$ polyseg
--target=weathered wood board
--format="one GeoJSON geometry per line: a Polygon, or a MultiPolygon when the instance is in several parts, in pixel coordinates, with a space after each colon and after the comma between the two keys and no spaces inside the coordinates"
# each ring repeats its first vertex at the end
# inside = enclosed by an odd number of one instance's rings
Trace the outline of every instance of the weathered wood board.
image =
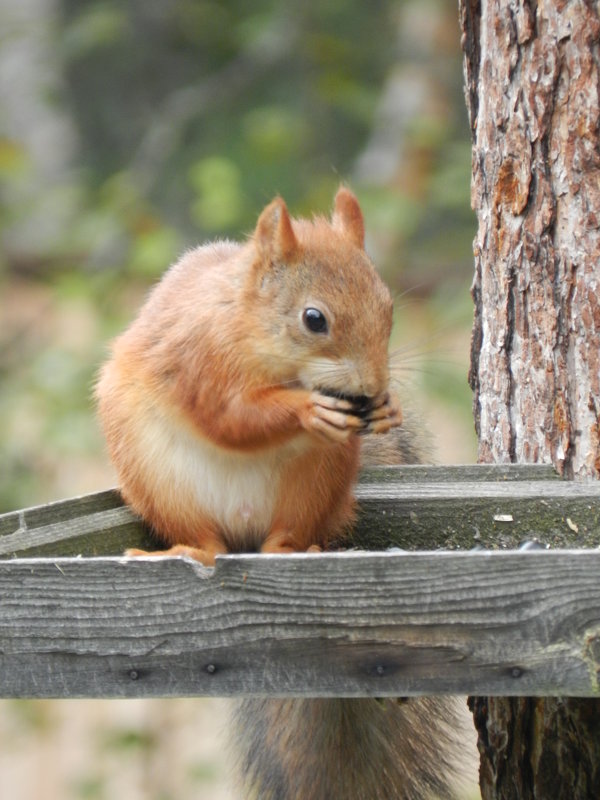
{"type": "MultiPolygon", "coordinates": [[[[437,467],[420,466],[373,468],[365,471],[357,488],[359,517],[355,532],[347,544],[366,549],[383,549],[393,546],[409,550],[443,548],[456,549],[517,547],[523,540],[534,539],[552,546],[600,546],[600,483],[573,483],[556,479],[551,467],[518,465],[437,467]]],[[[157,548],[143,524],[123,503],[117,491],[111,490],[0,516],[0,557],[119,555],[127,547],[157,548]]]]}
{"type": "Polygon", "coordinates": [[[156,548],[156,542],[152,542],[151,537],[138,517],[126,506],[116,490],[109,490],[46,505],[0,515],[0,558],[26,557],[79,556],[89,557],[120,554],[127,547],[156,548]]]}
{"type": "Polygon", "coordinates": [[[558,480],[550,467],[499,466],[395,467],[366,470],[358,487],[359,519],[351,544],[397,551],[275,556],[238,555],[220,559],[214,571],[182,558],[128,559],[119,556],[127,546],[154,546],[147,530],[112,490],[0,516],[0,622],[0,696],[109,697],[258,694],[325,696],[370,696],[457,693],[501,695],[598,695],[600,660],[600,550],[544,550],[542,546],[595,547],[600,546],[600,483],[572,483],[558,480]],[[511,551],[525,539],[543,543],[540,551],[511,551]]]}
{"type": "Polygon", "coordinates": [[[0,562],[0,695],[34,697],[216,695],[400,696],[427,693],[477,693],[499,695],[599,695],[600,660],[600,552],[543,551],[472,553],[360,553],[228,556],[220,559],[214,572],[182,558],[22,559],[0,562]]]}
{"type": "Polygon", "coordinates": [[[359,518],[353,540],[357,546],[380,550],[391,544],[410,550],[439,548],[468,549],[478,546],[489,548],[509,548],[531,539],[556,547],[600,547],[600,482],[582,484],[562,480],[538,481],[466,481],[459,482],[388,484],[360,484],[356,492],[360,508],[359,518]]]}

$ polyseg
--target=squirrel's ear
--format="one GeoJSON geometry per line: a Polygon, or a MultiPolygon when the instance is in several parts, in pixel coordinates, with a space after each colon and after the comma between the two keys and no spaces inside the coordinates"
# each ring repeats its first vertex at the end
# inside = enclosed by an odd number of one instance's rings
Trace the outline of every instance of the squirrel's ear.
{"type": "Polygon", "coordinates": [[[294,255],[298,249],[298,243],[295,236],[287,207],[283,199],[279,197],[271,202],[262,212],[258,220],[254,236],[256,244],[261,253],[285,261],[293,260],[294,255]]]}
{"type": "Polygon", "coordinates": [[[332,224],[335,229],[339,230],[349,237],[359,248],[364,249],[364,239],[365,233],[363,216],[357,199],[353,193],[342,185],[338,190],[334,202],[334,209],[332,217],[332,224]]]}

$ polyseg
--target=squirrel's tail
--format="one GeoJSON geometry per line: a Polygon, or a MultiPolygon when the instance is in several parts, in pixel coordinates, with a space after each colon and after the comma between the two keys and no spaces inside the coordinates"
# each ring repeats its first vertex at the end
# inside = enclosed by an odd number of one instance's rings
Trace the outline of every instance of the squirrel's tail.
{"type": "MultiPolygon", "coordinates": [[[[458,781],[458,759],[465,733],[455,698],[424,697],[407,699],[281,699],[251,698],[236,702],[232,730],[233,743],[239,763],[244,797],[248,800],[449,800],[458,781]]],[[[368,436],[361,440],[362,466],[421,462],[424,450],[422,428],[409,418],[408,423],[384,436],[368,436]]]]}
{"type": "Polygon", "coordinates": [[[234,715],[233,742],[240,764],[245,798],[256,800],[434,800],[444,800],[453,796],[455,740],[459,729],[453,698],[426,697],[410,699],[246,699],[236,704],[234,715]]]}

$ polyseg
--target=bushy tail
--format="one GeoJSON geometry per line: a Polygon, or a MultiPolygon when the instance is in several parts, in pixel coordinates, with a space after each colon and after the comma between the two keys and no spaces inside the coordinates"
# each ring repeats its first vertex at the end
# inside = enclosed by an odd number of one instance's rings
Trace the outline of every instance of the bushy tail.
{"type": "Polygon", "coordinates": [[[243,797],[255,800],[427,800],[451,798],[454,773],[455,740],[459,727],[455,699],[426,697],[405,700],[383,699],[245,699],[235,705],[233,731],[233,743],[238,757],[244,790],[243,797]]]}
{"type": "MultiPolygon", "coordinates": [[[[232,728],[233,743],[239,763],[244,798],[248,800],[448,800],[454,796],[452,788],[457,782],[457,762],[461,741],[465,736],[455,698],[424,697],[405,700],[385,699],[245,699],[236,703],[232,728]]],[[[416,424],[404,408],[407,423],[384,436],[367,436],[362,441],[362,465],[366,467],[385,464],[420,463],[425,449],[422,426],[416,424]]]]}

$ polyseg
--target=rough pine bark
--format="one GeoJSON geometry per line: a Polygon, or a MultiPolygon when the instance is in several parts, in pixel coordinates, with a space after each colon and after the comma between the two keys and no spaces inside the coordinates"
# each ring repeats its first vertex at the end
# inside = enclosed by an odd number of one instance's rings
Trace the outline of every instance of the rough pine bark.
{"type": "MultiPolygon", "coordinates": [[[[474,393],[474,409],[481,462],[552,462],[563,476],[578,480],[600,478],[600,4],[588,0],[459,0],[467,100],[473,140],[472,204],[479,221],[474,247],[475,275],[472,290],[475,306],[470,380],[474,393]]],[[[506,698],[471,698],[481,754],[481,785],[483,798],[548,799],[600,798],[600,703],[594,700],[506,698]]],[[[576,545],[576,522],[571,521],[576,545]]]]}

